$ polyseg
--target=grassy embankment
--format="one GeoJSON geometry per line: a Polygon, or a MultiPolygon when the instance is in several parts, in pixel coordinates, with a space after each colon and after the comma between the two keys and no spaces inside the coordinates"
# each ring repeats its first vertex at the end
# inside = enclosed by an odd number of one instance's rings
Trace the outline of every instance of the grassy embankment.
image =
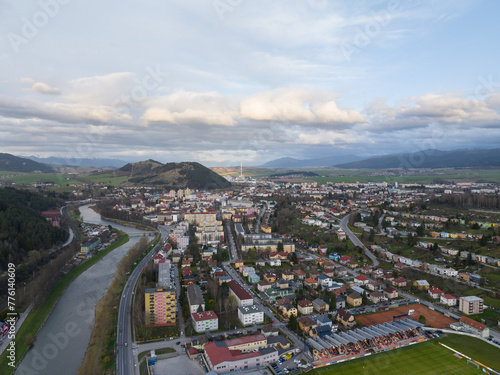
{"type": "Polygon", "coordinates": [[[84,359],[78,374],[107,374],[114,373],[116,368],[116,350],[115,350],[118,310],[120,299],[127,277],[127,272],[134,268],[136,263],[151,251],[159,242],[161,236],[157,236],[155,240],[149,243],[144,238],[132,248],[128,252],[120,262],[115,273],[115,277],[103,298],[99,302],[96,307],[96,312],[95,323],[84,359]]]}
{"type": "MultiPolygon", "coordinates": [[[[36,335],[45,322],[56,303],[68,286],[81,274],[99,261],[110,252],[128,242],[129,238],[124,233],[120,232],[119,236],[115,242],[106,249],[100,252],[93,257],[85,261],[62,277],[48,295],[41,305],[33,308],[16,334],[16,366],[22,360],[29,348],[25,341],[29,335],[36,335]]],[[[7,352],[4,352],[0,358],[0,368],[5,375],[14,373],[14,369],[8,365],[7,352]]]]}

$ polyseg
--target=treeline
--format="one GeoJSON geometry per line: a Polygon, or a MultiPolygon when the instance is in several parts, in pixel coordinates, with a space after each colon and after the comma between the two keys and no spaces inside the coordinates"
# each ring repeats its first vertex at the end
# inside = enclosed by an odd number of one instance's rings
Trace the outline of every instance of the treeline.
{"type": "Polygon", "coordinates": [[[95,322],[88,347],[83,361],[78,373],[82,375],[90,374],[94,375],[99,374],[107,374],[114,373],[116,360],[116,352],[114,343],[116,339],[117,313],[116,309],[120,302],[120,293],[126,278],[126,274],[130,269],[136,260],[140,258],[148,248],[148,239],[142,238],[135,246],[131,248],[118,264],[113,280],[105,295],[98,303],[96,307],[95,318],[95,322]]]}
{"type": "Polygon", "coordinates": [[[18,279],[23,280],[25,276],[36,269],[39,264],[45,263],[50,255],[49,250],[56,244],[65,240],[66,234],[64,230],[54,227],[40,215],[41,211],[55,208],[61,203],[57,198],[43,196],[26,190],[20,190],[12,188],[2,188],[0,192],[0,270],[7,270],[7,264],[12,262],[18,266],[17,273],[18,279]]]}
{"type": "Polygon", "coordinates": [[[159,227],[157,223],[153,223],[149,220],[145,220],[142,215],[137,213],[126,210],[117,210],[113,208],[116,204],[122,204],[123,202],[117,200],[111,199],[106,199],[95,203],[102,217],[106,218],[113,219],[130,222],[133,222],[155,227],[159,227]]]}
{"type": "Polygon", "coordinates": [[[283,234],[285,233],[289,233],[295,223],[297,216],[295,207],[292,206],[292,202],[289,196],[279,196],[276,201],[275,209],[272,218],[272,231],[283,234]]]}
{"type": "Polygon", "coordinates": [[[475,194],[469,193],[463,194],[444,194],[439,196],[435,196],[431,198],[431,203],[440,205],[444,205],[452,207],[472,209],[499,210],[500,208],[500,199],[498,195],[475,194]]]}

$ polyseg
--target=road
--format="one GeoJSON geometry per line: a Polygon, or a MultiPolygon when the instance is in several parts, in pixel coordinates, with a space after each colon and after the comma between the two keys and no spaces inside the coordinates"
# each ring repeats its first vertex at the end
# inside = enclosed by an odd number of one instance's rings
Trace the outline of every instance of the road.
{"type": "Polygon", "coordinates": [[[260,228],[262,219],[264,216],[267,210],[267,203],[265,203],[265,207],[263,207],[257,220],[254,227],[254,231],[255,233],[259,233],[260,232],[260,228]]]}
{"type": "Polygon", "coordinates": [[[384,229],[382,224],[384,220],[385,216],[385,213],[381,215],[379,219],[378,226],[380,233],[380,235],[386,235],[386,233],[384,229]]]}
{"type": "MultiPolygon", "coordinates": [[[[132,340],[131,315],[130,313],[133,300],[133,296],[136,283],[141,274],[144,267],[163,246],[166,240],[164,231],[162,229],[160,243],[144,257],[133,271],[127,281],[123,290],[122,297],[120,300],[117,323],[118,327],[116,347],[117,352],[116,357],[117,374],[124,375],[131,374],[135,374],[136,365],[134,359],[132,340]]],[[[169,230],[167,230],[167,239],[169,230]]]]}
{"type": "Polygon", "coordinates": [[[230,221],[226,221],[225,226],[226,224],[226,230],[228,234],[228,240],[230,248],[229,250],[230,259],[235,260],[239,259],[238,258],[237,250],[234,239],[232,235],[230,224],[231,226],[230,221]]]}
{"type": "Polygon", "coordinates": [[[376,267],[380,264],[376,257],[359,239],[348,227],[348,220],[350,215],[348,215],[343,218],[342,219],[340,223],[341,228],[346,234],[354,245],[363,248],[366,255],[372,260],[374,268],[375,267],[376,267]]]}

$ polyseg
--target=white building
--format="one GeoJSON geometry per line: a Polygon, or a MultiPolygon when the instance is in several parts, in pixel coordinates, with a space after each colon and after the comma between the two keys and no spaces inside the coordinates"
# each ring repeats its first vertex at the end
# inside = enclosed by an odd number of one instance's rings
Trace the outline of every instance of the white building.
{"type": "Polygon", "coordinates": [[[238,318],[244,326],[255,324],[260,324],[264,322],[264,314],[255,304],[250,306],[242,306],[238,308],[238,318]]]}
{"type": "Polygon", "coordinates": [[[177,245],[178,249],[185,249],[188,247],[189,243],[189,237],[187,236],[179,236],[177,239],[177,245]]]}
{"type": "Polygon", "coordinates": [[[192,313],[192,319],[193,327],[197,333],[203,333],[206,331],[218,330],[218,318],[214,311],[210,310],[212,311],[208,311],[192,313]]]}

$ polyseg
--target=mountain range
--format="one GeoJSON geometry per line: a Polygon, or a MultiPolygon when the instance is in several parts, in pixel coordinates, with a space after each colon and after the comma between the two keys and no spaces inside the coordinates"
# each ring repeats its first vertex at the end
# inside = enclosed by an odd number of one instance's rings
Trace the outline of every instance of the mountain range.
{"type": "Polygon", "coordinates": [[[99,158],[71,158],[71,159],[59,157],[52,157],[42,158],[34,156],[27,156],[27,158],[40,163],[49,164],[59,166],[87,167],[104,168],[119,168],[127,164],[127,162],[119,159],[99,158]]]}
{"type": "Polygon", "coordinates": [[[52,173],[56,172],[51,166],[41,163],[25,158],[15,156],[10,154],[4,153],[0,153],[0,171],[19,172],[32,173],[30,172],[52,173]]]}
{"type": "Polygon", "coordinates": [[[260,166],[264,168],[295,168],[318,167],[329,167],[338,164],[343,163],[347,163],[362,160],[362,158],[354,155],[338,155],[332,156],[318,158],[308,159],[298,159],[290,157],[285,157],[273,160],[266,163],[260,166]]]}
{"type": "Polygon", "coordinates": [[[428,149],[407,154],[378,157],[352,162],[334,165],[336,167],[346,169],[383,169],[402,168],[406,169],[425,168],[445,168],[468,167],[500,167],[500,149],[482,150],[441,151],[441,150],[428,149]]]}

